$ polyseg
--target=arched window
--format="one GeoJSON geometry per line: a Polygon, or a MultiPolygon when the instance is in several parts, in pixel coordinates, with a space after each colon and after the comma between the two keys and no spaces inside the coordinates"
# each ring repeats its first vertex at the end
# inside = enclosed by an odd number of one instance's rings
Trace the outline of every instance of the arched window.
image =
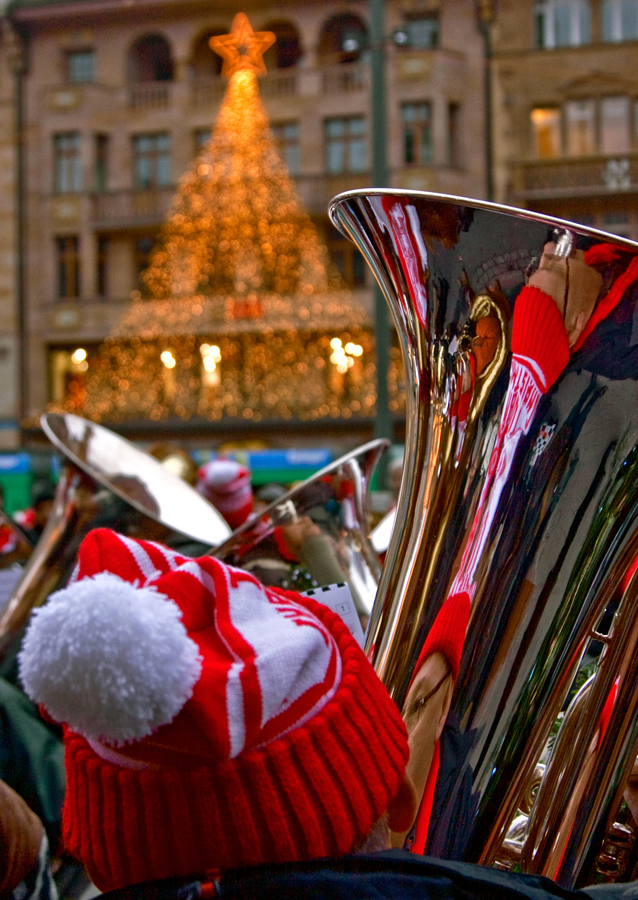
{"type": "Polygon", "coordinates": [[[128,62],[128,81],[134,83],[173,80],[173,65],[169,42],[160,34],[151,34],[140,38],[133,44],[129,51],[128,62]]]}
{"type": "Polygon", "coordinates": [[[603,40],[610,41],[638,40],[638,0],[603,0],[602,11],[602,22],[603,40]]]}
{"type": "Polygon", "coordinates": [[[191,76],[195,79],[206,79],[215,77],[220,75],[222,67],[223,61],[222,57],[213,51],[209,42],[212,37],[229,33],[229,28],[220,27],[208,30],[197,39],[194,45],[191,60],[191,76]]]}
{"type": "Polygon", "coordinates": [[[539,0],[535,7],[537,47],[550,49],[555,47],[576,46],[589,43],[591,36],[591,20],[589,0],[539,0]]]}
{"type": "Polygon", "coordinates": [[[342,14],[334,17],[324,24],[319,41],[318,54],[322,62],[352,62],[360,59],[362,51],[366,47],[368,38],[366,25],[358,16],[350,14],[342,14]]]}
{"type": "Polygon", "coordinates": [[[261,30],[273,32],[276,36],[276,42],[265,52],[264,59],[267,69],[282,69],[296,66],[302,55],[301,43],[297,29],[293,23],[283,20],[278,20],[266,24],[261,30]]]}

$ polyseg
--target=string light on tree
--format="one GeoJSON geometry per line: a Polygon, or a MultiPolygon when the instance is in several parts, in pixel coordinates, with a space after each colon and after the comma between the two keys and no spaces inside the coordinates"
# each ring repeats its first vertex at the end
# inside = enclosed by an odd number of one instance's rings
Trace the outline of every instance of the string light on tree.
{"type": "Polygon", "coordinates": [[[213,38],[211,44],[223,57],[229,84],[210,142],[183,175],[143,277],[145,291],[136,293],[129,308],[97,355],[90,358],[84,414],[94,419],[114,422],[138,418],[201,417],[214,421],[224,418],[303,420],[374,415],[374,343],[368,315],[344,287],[280,157],[258,90],[257,76],[264,73],[262,54],[275,37],[266,32],[254,32],[245,16],[237,15],[230,35],[213,38]],[[348,369],[335,380],[332,376],[333,336],[340,341],[348,369]]]}

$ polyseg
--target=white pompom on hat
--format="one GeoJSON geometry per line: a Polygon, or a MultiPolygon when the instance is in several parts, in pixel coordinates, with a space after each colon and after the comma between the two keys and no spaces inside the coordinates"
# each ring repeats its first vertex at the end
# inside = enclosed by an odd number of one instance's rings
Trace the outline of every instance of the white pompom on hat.
{"type": "Polygon", "coordinates": [[[20,657],[20,675],[26,691],[44,705],[50,716],[88,739],[119,745],[146,737],[173,720],[190,697],[201,673],[201,659],[198,645],[188,637],[178,605],[152,587],[138,587],[109,572],[101,572],[53,594],[45,606],[35,611],[20,657]]]}

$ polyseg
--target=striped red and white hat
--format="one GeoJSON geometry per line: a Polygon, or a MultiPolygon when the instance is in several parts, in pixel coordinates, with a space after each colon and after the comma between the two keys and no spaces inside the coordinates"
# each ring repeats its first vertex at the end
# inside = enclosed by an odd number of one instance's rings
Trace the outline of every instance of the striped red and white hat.
{"type": "Polygon", "coordinates": [[[324,606],[298,595],[264,587],[252,576],[209,557],[191,560],[152,542],[137,541],[100,528],[90,533],[81,546],[74,580],[33,614],[20,657],[21,678],[28,694],[65,728],[67,787],[63,824],[66,846],[83,861],[97,886],[103,890],[171,876],[200,874],[207,870],[343,854],[368,831],[398,791],[408,754],[405,729],[399,713],[343,622],[324,606]]]}
{"type": "Polygon", "coordinates": [[[196,488],[222,515],[232,528],[237,528],[246,521],[252,511],[253,499],[250,470],[235,461],[227,459],[213,459],[199,469],[196,488]]]}

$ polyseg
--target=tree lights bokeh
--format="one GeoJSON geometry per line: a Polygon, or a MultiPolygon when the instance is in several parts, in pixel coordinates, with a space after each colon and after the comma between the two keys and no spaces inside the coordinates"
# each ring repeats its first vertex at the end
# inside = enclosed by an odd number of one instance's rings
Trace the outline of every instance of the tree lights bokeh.
{"type": "Polygon", "coordinates": [[[296,191],[296,187],[278,153],[256,85],[261,62],[258,40],[244,16],[224,45],[231,77],[211,140],[182,178],[144,276],[145,297],[138,292],[115,330],[95,354],[88,357],[83,391],[75,393],[66,405],[95,420],[112,421],[201,417],[213,421],[225,418],[249,420],[345,418],[374,415],[374,346],[369,317],[343,286],[296,191]]]}

